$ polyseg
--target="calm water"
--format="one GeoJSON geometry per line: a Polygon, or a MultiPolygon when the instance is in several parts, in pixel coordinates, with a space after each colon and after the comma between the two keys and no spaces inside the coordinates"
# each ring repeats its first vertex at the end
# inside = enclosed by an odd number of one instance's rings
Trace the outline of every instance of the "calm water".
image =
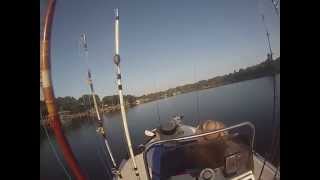
{"type": "MultiPolygon", "coordinates": [[[[156,108],[158,103],[161,123],[168,120],[172,116],[180,113],[184,115],[184,122],[190,125],[194,125],[198,124],[198,120],[214,119],[224,122],[227,126],[246,121],[250,121],[255,124],[256,130],[255,150],[264,155],[265,151],[270,147],[272,135],[272,128],[273,88],[272,77],[267,77],[254,80],[246,81],[216,88],[184,94],[166,99],[137,106],[128,110],[128,121],[133,143],[136,146],[144,142],[144,129],[153,129],[159,125],[159,121],[156,108]],[[199,99],[199,113],[197,113],[197,95],[199,99]]],[[[89,178],[94,180],[107,179],[109,171],[107,171],[108,163],[102,141],[95,131],[95,124],[89,119],[84,119],[74,123],[64,130],[82,168],[89,178]]],[[[54,151],[50,148],[50,141],[57,148],[54,138],[48,140],[43,129],[40,129],[40,179],[47,180],[68,179],[68,177],[54,155],[54,151]]],[[[127,156],[127,152],[122,127],[121,116],[119,112],[111,114],[107,114],[104,118],[104,125],[115,157],[118,164],[127,156]]],[[[277,85],[278,105],[280,105],[280,74],[277,77],[277,85]]],[[[280,120],[280,106],[278,106],[277,124],[280,120]]],[[[277,149],[277,159],[279,158],[280,146],[277,149]]],[[[62,157],[58,149],[59,157],[62,157]]]]}

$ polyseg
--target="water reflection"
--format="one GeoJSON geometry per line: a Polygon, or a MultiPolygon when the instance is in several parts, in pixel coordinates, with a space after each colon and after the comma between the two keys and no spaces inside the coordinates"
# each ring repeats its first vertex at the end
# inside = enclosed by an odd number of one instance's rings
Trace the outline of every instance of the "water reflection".
{"type": "MultiPolygon", "coordinates": [[[[129,126],[134,147],[136,147],[145,141],[144,132],[145,129],[152,129],[156,127],[162,122],[166,121],[174,115],[179,114],[184,114],[184,123],[191,125],[196,125],[203,120],[212,119],[221,121],[227,125],[227,126],[246,121],[252,122],[256,128],[256,133],[255,150],[264,155],[266,150],[270,147],[272,135],[272,121],[273,116],[272,112],[273,104],[273,85],[271,76],[254,80],[247,81],[211,89],[184,94],[150,103],[140,105],[129,109],[127,113],[129,126]],[[196,100],[198,95],[199,101],[199,115],[197,112],[196,100]],[[157,103],[159,107],[160,123],[157,114],[157,103]]],[[[107,158],[102,140],[95,131],[96,127],[93,119],[87,118],[81,120],[75,121],[65,128],[65,133],[76,156],[82,168],[84,169],[91,179],[108,179],[108,171],[105,169],[110,165],[107,158]]],[[[127,151],[122,128],[121,116],[119,112],[104,115],[104,125],[113,153],[118,164],[120,164],[121,160],[127,157],[127,151]]],[[[41,179],[67,179],[51,151],[48,141],[40,127],[40,175],[41,179]]],[[[277,75],[277,95],[280,97],[280,75],[277,75]]],[[[278,110],[277,119],[279,124],[280,118],[280,99],[278,97],[278,110]]],[[[278,146],[276,152],[278,160],[280,149],[278,146]]]]}

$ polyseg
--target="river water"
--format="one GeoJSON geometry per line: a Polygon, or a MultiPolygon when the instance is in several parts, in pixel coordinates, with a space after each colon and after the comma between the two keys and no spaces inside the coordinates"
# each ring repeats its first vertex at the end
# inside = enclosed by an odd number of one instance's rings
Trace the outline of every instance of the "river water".
{"type": "MultiPolygon", "coordinates": [[[[277,119],[275,124],[273,118],[273,81],[271,77],[266,77],[232,84],[211,89],[188,93],[144,104],[139,105],[129,109],[127,113],[129,127],[132,138],[133,144],[136,147],[145,141],[144,132],[145,129],[152,129],[158,126],[160,122],[166,121],[174,115],[181,114],[185,115],[183,121],[189,125],[197,125],[198,123],[208,119],[218,120],[224,122],[227,126],[246,121],[250,121],[255,125],[256,129],[255,150],[262,155],[265,155],[266,151],[270,149],[274,128],[280,121],[280,74],[277,77],[277,119]],[[157,105],[159,113],[159,117],[157,111],[157,105]]],[[[96,127],[92,119],[84,119],[75,121],[69,126],[65,128],[65,133],[76,156],[82,169],[90,179],[97,180],[108,179],[108,164],[110,164],[106,157],[106,151],[103,147],[103,142],[101,138],[95,131],[96,127]]],[[[48,140],[46,133],[42,127],[40,127],[40,179],[47,180],[58,180],[69,179],[68,175],[62,167],[65,163],[50,131],[48,140]],[[55,155],[55,150],[62,161],[60,164],[55,155]],[[51,143],[55,149],[52,149],[51,143]]],[[[123,158],[127,157],[127,150],[125,142],[120,113],[117,112],[104,115],[104,126],[113,152],[117,162],[119,164],[123,158]]],[[[279,160],[280,154],[280,146],[276,148],[276,152],[275,164],[279,160]]]]}

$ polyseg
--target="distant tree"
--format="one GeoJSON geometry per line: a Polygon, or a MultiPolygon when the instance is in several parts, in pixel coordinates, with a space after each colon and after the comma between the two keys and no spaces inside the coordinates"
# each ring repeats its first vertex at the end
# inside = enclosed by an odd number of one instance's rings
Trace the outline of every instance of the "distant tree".
{"type": "Polygon", "coordinates": [[[92,95],[88,94],[84,94],[86,95],[82,95],[78,100],[78,102],[80,105],[87,106],[91,106],[92,104],[92,95]]]}
{"type": "MultiPolygon", "coordinates": [[[[93,98],[91,94],[84,94],[86,95],[82,95],[78,100],[79,104],[87,106],[89,106],[93,105],[93,98]]],[[[96,93],[95,97],[98,105],[102,105],[100,104],[102,103],[98,95],[96,93]]]]}
{"type": "MultiPolygon", "coordinates": [[[[136,102],[137,98],[135,96],[131,95],[126,95],[125,98],[126,102],[129,102],[127,103],[132,104],[136,102]]],[[[157,96],[160,97],[160,93],[157,93],[157,96]]]]}
{"type": "Polygon", "coordinates": [[[67,97],[59,97],[56,99],[56,103],[58,107],[59,111],[70,111],[74,113],[80,112],[84,111],[84,107],[79,103],[78,104],[78,100],[73,97],[69,96],[65,96],[67,97]]]}
{"type": "Polygon", "coordinates": [[[120,104],[119,98],[118,95],[113,95],[111,96],[106,96],[102,98],[102,101],[104,105],[110,105],[108,106],[120,104]]]}
{"type": "Polygon", "coordinates": [[[84,111],[91,110],[89,109],[93,108],[93,100],[92,95],[88,94],[84,94],[86,95],[82,95],[78,100],[78,103],[82,108],[84,111]]]}
{"type": "MultiPolygon", "coordinates": [[[[120,104],[119,96],[117,95],[113,95],[111,96],[107,96],[103,97],[102,101],[104,105],[109,105],[109,106],[113,105],[117,105],[120,104]]],[[[138,98],[132,95],[125,95],[124,97],[124,101],[130,104],[134,103],[137,99],[138,98]]],[[[148,95],[151,96],[153,96],[153,94],[148,95]]]]}

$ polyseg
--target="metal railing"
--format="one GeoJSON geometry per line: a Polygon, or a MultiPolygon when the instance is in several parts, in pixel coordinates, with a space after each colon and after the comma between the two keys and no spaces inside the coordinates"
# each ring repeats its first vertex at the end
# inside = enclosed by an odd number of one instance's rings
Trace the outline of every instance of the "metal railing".
{"type": "Polygon", "coordinates": [[[152,144],[147,145],[143,153],[143,158],[145,166],[145,169],[148,175],[147,175],[149,180],[150,178],[151,180],[149,170],[147,166],[148,165],[147,158],[146,156],[149,150],[155,145],[171,142],[179,142],[185,140],[189,140],[205,136],[215,134],[226,131],[242,127],[247,126],[251,128],[252,132],[252,139],[250,143],[251,151],[252,152],[254,152],[253,149],[255,134],[255,126],[250,122],[245,122],[225,128],[209,132],[193,135],[170,139],[165,140],[161,140],[150,143],[152,144]]]}

